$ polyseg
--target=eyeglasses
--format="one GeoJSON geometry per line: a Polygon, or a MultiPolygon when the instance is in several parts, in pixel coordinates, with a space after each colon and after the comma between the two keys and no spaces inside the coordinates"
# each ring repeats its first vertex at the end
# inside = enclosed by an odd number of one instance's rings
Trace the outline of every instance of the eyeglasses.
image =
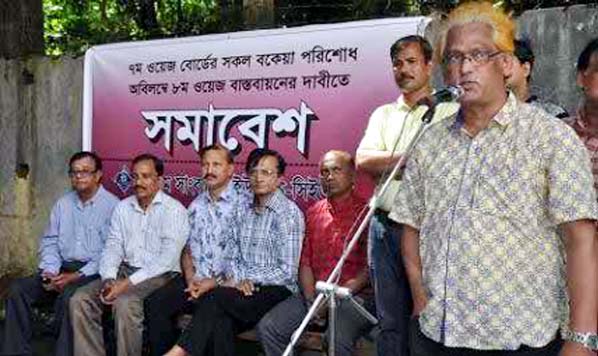
{"type": "Polygon", "coordinates": [[[488,63],[491,59],[503,52],[497,51],[493,52],[484,50],[476,50],[469,53],[454,52],[450,52],[445,55],[442,60],[442,64],[445,66],[459,66],[463,64],[465,60],[469,60],[472,65],[477,66],[488,63]]]}
{"type": "Polygon", "coordinates": [[[250,177],[256,177],[259,175],[267,177],[271,177],[278,173],[276,172],[278,171],[268,169],[254,168],[249,171],[250,177]]]}
{"type": "Polygon", "coordinates": [[[93,174],[97,172],[97,170],[90,171],[82,170],[76,170],[78,171],[73,170],[69,170],[68,173],[69,177],[72,178],[78,177],[79,178],[88,178],[92,176],[93,174]]]}

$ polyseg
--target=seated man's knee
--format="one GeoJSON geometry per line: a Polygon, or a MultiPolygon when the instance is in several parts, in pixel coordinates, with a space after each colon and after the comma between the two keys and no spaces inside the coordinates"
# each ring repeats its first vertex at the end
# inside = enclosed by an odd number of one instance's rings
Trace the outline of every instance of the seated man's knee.
{"type": "Polygon", "coordinates": [[[268,337],[267,336],[272,334],[277,329],[275,319],[273,313],[266,313],[261,319],[256,326],[256,330],[259,337],[261,338],[264,336],[268,337]]]}
{"type": "Polygon", "coordinates": [[[125,294],[118,297],[115,301],[113,305],[113,311],[115,319],[143,319],[143,301],[137,297],[129,294],[125,294]]]}

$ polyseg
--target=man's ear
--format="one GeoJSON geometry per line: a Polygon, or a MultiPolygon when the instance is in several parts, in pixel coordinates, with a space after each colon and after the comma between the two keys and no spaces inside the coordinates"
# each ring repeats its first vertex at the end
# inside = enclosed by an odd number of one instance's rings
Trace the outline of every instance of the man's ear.
{"type": "Polygon", "coordinates": [[[514,59],[512,55],[508,55],[504,55],[503,54],[499,60],[503,70],[503,76],[506,78],[510,78],[513,74],[514,62],[513,64],[514,59]]]}

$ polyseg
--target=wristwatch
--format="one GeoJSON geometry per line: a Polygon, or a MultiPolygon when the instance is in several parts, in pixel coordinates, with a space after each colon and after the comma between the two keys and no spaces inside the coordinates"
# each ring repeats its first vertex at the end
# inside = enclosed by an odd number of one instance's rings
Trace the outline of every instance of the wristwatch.
{"type": "Polygon", "coordinates": [[[582,332],[572,331],[568,329],[564,328],[561,331],[561,335],[563,339],[569,341],[574,342],[580,344],[586,348],[594,351],[598,351],[598,335],[594,333],[588,332],[582,332]]]}

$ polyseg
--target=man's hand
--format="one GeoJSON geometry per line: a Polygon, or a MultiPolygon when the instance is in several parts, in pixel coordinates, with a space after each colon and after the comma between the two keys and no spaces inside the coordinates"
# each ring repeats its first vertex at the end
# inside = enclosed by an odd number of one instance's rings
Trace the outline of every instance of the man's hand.
{"type": "Polygon", "coordinates": [[[188,300],[195,299],[199,298],[199,297],[213,289],[215,289],[217,286],[216,280],[213,278],[204,278],[200,280],[196,279],[192,280],[186,290],[185,288],[185,292],[189,294],[188,300]]]}
{"type": "Polygon", "coordinates": [[[53,278],[52,279],[52,284],[55,290],[59,292],[62,292],[67,285],[74,282],[78,281],[81,277],[81,273],[77,272],[64,272],[53,278]]]}
{"type": "Polygon", "coordinates": [[[236,288],[245,296],[252,296],[254,291],[256,291],[256,288],[252,281],[248,280],[243,280],[237,284],[236,288]]]}
{"type": "Polygon", "coordinates": [[[582,346],[581,344],[569,341],[565,341],[565,342],[562,349],[561,348],[560,356],[594,356],[597,354],[596,353],[582,346]]]}
{"type": "Polygon", "coordinates": [[[126,279],[121,279],[112,283],[108,286],[104,288],[102,288],[101,299],[103,303],[108,305],[113,304],[116,299],[127,291],[131,285],[131,284],[128,278],[124,278],[126,279]]]}
{"type": "Polygon", "coordinates": [[[421,297],[413,299],[413,306],[412,317],[419,317],[422,312],[425,308],[428,302],[428,298],[425,296],[421,296],[421,297]]]}
{"type": "Polygon", "coordinates": [[[49,291],[55,290],[54,284],[53,283],[53,279],[57,276],[55,275],[57,274],[45,271],[41,273],[42,285],[44,289],[44,290],[49,291]]]}

